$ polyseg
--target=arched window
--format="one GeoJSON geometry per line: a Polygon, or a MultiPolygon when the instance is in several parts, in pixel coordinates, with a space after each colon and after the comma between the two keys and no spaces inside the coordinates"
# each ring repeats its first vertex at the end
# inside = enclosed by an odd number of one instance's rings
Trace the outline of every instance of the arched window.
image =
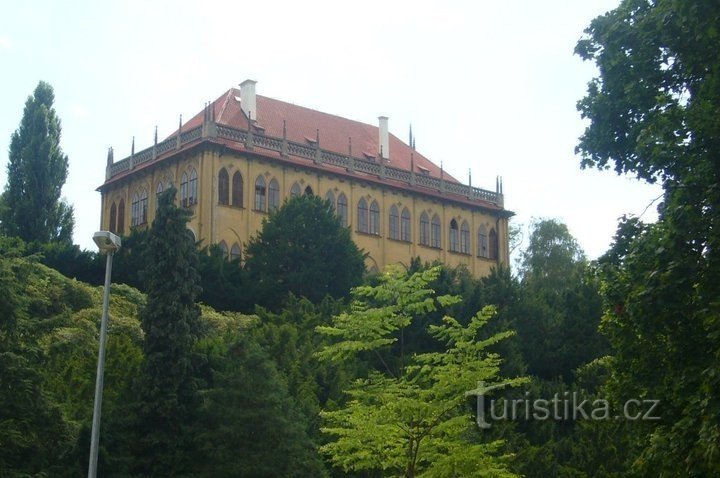
{"type": "Polygon", "coordinates": [[[228,247],[224,240],[219,243],[219,247],[223,255],[223,256],[227,261],[228,257],[228,247]]]}
{"type": "Polygon", "coordinates": [[[135,226],[139,224],[139,216],[140,218],[139,209],[139,196],[136,192],[133,196],[131,206],[131,226],[135,226]]]}
{"type": "Polygon", "coordinates": [[[449,250],[455,252],[459,251],[458,244],[459,228],[456,220],[452,219],[450,223],[450,227],[449,236],[450,245],[449,250]]]}
{"type": "Polygon", "coordinates": [[[278,209],[280,202],[280,191],[279,184],[276,179],[273,178],[269,183],[268,194],[268,210],[271,211],[278,209]]]}
{"type": "Polygon", "coordinates": [[[228,205],[230,202],[230,187],[229,175],[226,169],[222,168],[218,175],[218,203],[224,205],[228,205]]]}
{"type": "Polygon", "coordinates": [[[427,213],[423,212],[420,218],[420,245],[430,246],[430,228],[429,219],[427,213]]]}
{"type": "Polygon", "coordinates": [[[188,207],[188,178],[187,173],[184,172],[181,178],[180,191],[181,207],[188,207]]]}
{"type": "Polygon", "coordinates": [[[291,188],[290,195],[291,198],[295,197],[299,197],[301,194],[301,190],[300,186],[296,181],[292,186],[291,188]]]}
{"type": "Polygon", "coordinates": [[[481,225],[478,230],[478,257],[489,257],[488,238],[487,229],[485,225],[481,225]]]}
{"type": "Polygon", "coordinates": [[[377,201],[373,201],[370,206],[369,229],[370,234],[380,235],[380,210],[377,201]]]}
{"type": "Polygon", "coordinates": [[[394,205],[390,207],[389,220],[389,235],[390,239],[398,240],[400,238],[399,231],[399,216],[397,207],[394,205]]]}
{"type": "Polygon", "coordinates": [[[400,238],[402,241],[411,242],[411,222],[410,213],[408,208],[404,208],[401,214],[400,234],[400,238]]]}
{"type": "Polygon", "coordinates": [[[469,227],[467,221],[463,221],[460,231],[460,252],[466,254],[470,254],[471,249],[470,246],[470,232],[469,227]]]}
{"type": "Polygon", "coordinates": [[[143,188],[140,195],[139,211],[140,215],[140,224],[146,224],[148,217],[148,195],[147,190],[143,188]]]}
{"type": "Polygon", "coordinates": [[[309,186],[308,186],[305,188],[304,195],[309,196],[313,196],[314,194],[312,188],[309,186]]]}
{"type": "Polygon", "coordinates": [[[193,205],[197,204],[198,200],[198,189],[197,191],[198,178],[197,174],[194,168],[191,170],[189,184],[189,195],[188,199],[189,205],[193,205]]]}
{"type": "Polygon", "coordinates": [[[196,245],[197,241],[197,239],[195,233],[190,229],[186,229],[185,232],[185,234],[189,241],[191,241],[193,245],[196,245]]]}
{"type": "Polygon", "coordinates": [[[267,189],[265,180],[263,176],[258,176],[255,182],[255,196],[254,209],[258,211],[266,211],[266,195],[267,189]]]}
{"type": "Polygon", "coordinates": [[[329,190],[326,195],[325,198],[330,204],[333,210],[335,210],[335,198],[334,193],[330,190],[329,190]]]}
{"type": "Polygon", "coordinates": [[[441,223],[438,215],[435,214],[432,219],[431,228],[431,246],[437,248],[441,248],[442,244],[441,237],[441,223]]]}
{"type": "Polygon", "coordinates": [[[367,233],[369,232],[368,221],[368,209],[366,200],[363,198],[361,198],[358,203],[358,231],[367,233]]]}
{"type": "Polygon", "coordinates": [[[348,213],[348,202],[346,197],[343,192],[339,194],[337,201],[337,213],[341,220],[342,227],[347,227],[349,222],[348,213]]]}
{"type": "Polygon", "coordinates": [[[113,202],[110,209],[109,226],[109,231],[115,233],[116,231],[116,223],[117,213],[116,206],[115,202],[113,202]]]}
{"type": "Polygon", "coordinates": [[[491,228],[489,235],[489,258],[493,260],[498,260],[498,237],[496,232],[494,228],[491,228]]]}
{"type": "Polygon", "coordinates": [[[243,181],[242,176],[239,171],[236,171],[233,176],[232,181],[232,205],[238,207],[243,207],[243,181]]]}
{"type": "Polygon", "coordinates": [[[163,193],[164,189],[163,185],[162,180],[158,182],[156,188],[155,209],[156,213],[159,206],[159,198],[162,193],[163,193]]]}
{"type": "Polygon", "coordinates": [[[230,254],[230,260],[233,261],[239,261],[241,258],[241,251],[240,247],[238,243],[234,243],[231,249],[230,254]]]}
{"type": "Polygon", "coordinates": [[[125,207],[124,199],[121,199],[118,206],[117,233],[121,235],[124,234],[125,207]]]}

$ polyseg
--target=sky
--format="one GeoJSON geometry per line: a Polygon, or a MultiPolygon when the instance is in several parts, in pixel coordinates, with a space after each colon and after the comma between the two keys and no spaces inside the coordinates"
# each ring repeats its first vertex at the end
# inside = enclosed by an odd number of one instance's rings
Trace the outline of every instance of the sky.
{"type": "Polygon", "coordinates": [[[362,2],[265,0],[258,2],[161,0],[71,1],[36,0],[25,2],[4,2],[0,25],[0,187],[6,185],[9,138],[19,125],[25,101],[42,79],[55,88],[55,108],[62,121],[61,147],[69,157],[69,175],[62,194],[75,208],[74,242],[87,249],[93,249],[92,235],[100,226],[100,195],[95,189],[103,183],[108,146],[114,148],[116,161],[129,156],[133,136],[138,150],[151,146],[156,125],[161,140],[175,130],[181,113],[186,120],[202,110],[204,104],[247,79],[257,80],[257,94],[375,125],[379,115],[389,116],[389,131],[406,142],[411,123],[418,151],[465,183],[471,169],[473,186],[494,190],[496,175],[503,178],[506,208],[516,212],[513,221],[526,230],[533,218],[553,218],[563,221],[591,259],[607,251],[620,216],[634,213],[648,222],[657,219],[653,202],[661,193],[660,188],[609,171],[582,170],[574,148],[587,124],[576,110],[576,102],[584,96],[588,81],[598,74],[594,66],[573,54],[574,47],[593,18],[617,6],[620,0],[527,0],[485,1],[367,0],[362,2]]]}

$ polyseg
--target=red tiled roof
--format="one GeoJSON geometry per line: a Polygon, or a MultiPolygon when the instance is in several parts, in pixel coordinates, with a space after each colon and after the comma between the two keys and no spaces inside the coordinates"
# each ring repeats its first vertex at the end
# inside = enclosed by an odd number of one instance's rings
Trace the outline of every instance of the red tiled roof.
{"type": "MultiPolygon", "coordinates": [[[[276,137],[283,137],[283,121],[285,121],[288,140],[308,144],[319,136],[321,149],[348,155],[350,141],[352,148],[352,156],[364,159],[366,155],[375,156],[379,155],[379,128],[375,126],[266,97],[256,94],[257,117],[254,125],[263,130],[266,135],[276,137]]],[[[439,178],[441,174],[440,167],[416,151],[392,134],[389,134],[389,166],[407,170],[411,170],[411,155],[415,165],[415,172],[420,174],[424,173],[439,178]]],[[[216,123],[239,129],[248,129],[248,119],[240,107],[240,89],[231,88],[212,103],[216,123]]],[[[183,131],[199,126],[203,123],[203,112],[201,111],[182,126],[183,131]]],[[[444,172],[443,176],[445,180],[458,183],[456,179],[444,172]]],[[[176,130],[170,137],[177,135],[176,130]]],[[[383,152],[386,158],[388,152],[383,152]]]]}

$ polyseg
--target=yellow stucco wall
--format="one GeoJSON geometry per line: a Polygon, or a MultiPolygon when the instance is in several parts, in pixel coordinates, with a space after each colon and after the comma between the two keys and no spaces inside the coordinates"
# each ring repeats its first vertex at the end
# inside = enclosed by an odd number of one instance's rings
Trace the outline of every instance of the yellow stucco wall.
{"type": "Polygon", "coordinates": [[[455,203],[413,192],[405,191],[329,172],[319,173],[312,169],[285,163],[272,159],[226,152],[222,154],[219,148],[205,147],[182,153],[135,172],[122,179],[103,187],[101,228],[110,229],[110,207],[113,202],[117,205],[122,198],[125,203],[124,234],[130,231],[133,194],[143,188],[148,190],[148,224],[152,223],[156,207],[156,189],[158,182],[171,182],[178,188],[183,173],[195,168],[198,175],[198,200],[193,217],[188,226],[203,244],[215,244],[224,241],[229,249],[237,242],[242,249],[259,228],[267,214],[253,209],[255,179],[262,174],[268,185],[273,178],[278,181],[280,189],[280,202],[289,197],[292,185],[297,182],[303,191],[308,185],[316,195],[324,198],[331,189],[336,199],[342,191],[348,199],[349,222],[353,239],[359,247],[369,253],[367,267],[382,270],[386,264],[399,262],[408,265],[411,259],[418,256],[424,261],[439,260],[451,266],[463,264],[477,277],[487,275],[492,267],[500,262],[508,263],[508,226],[506,218],[499,218],[477,207],[455,203]],[[218,173],[224,166],[232,181],[233,174],[239,170],[243,178],[243,208],[218,204],[218,173]],[[374,200],[378,202],[380,210],[380,222],[379,235],[358,232],[357,205],[361,197],[365,197],[369,204],[374,200]],[[405,206],[410,210],[411,240],[407,242],[389,238],[389,210],[394,203],[400,212],[405,206]],[[424,210],[430,218],[437,213],[441,221],[441,248],[434,248],[420,244],[420,216],[424,210]],[[459,224],[467,220],[470,230],[470,255],[450,251],[450,221],[455,218],[459,224]],[[478,256],[478,228],[484,223],[489,231],[493,227],[498,233],[498,261],[478,256]]]}

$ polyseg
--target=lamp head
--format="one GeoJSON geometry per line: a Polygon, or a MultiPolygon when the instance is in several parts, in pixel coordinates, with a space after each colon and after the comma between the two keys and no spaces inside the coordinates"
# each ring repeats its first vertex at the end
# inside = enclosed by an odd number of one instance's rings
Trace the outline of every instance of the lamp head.
{"type": "Polygon", "coordinates": [[[107,253],[112,252],[116,252],[121,246],[121,238],[118,236],[108,231],[99,231],[93,234],[93,239],[96,244],[101,251],[107,253]]]}

